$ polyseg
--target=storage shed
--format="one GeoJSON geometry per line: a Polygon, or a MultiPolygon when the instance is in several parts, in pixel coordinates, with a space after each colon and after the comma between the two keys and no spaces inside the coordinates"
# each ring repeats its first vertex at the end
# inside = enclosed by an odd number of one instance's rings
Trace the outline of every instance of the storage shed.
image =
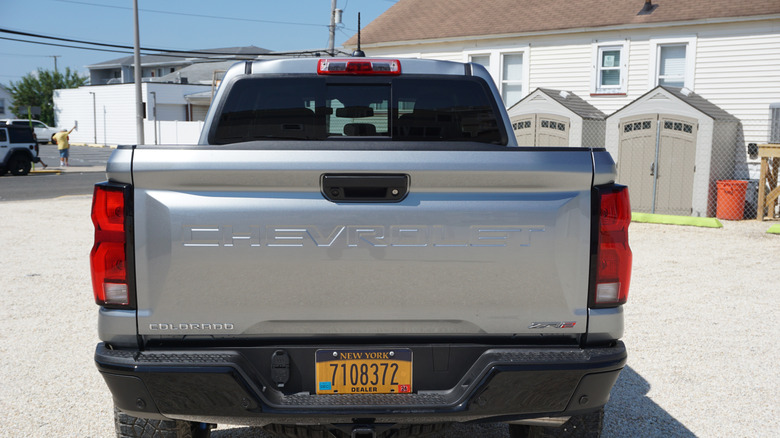
{"type": "Polygon", "coordinates": [[[605,114],[587,102],[571,92],[550,89],[538,88],[508,110],[511,122],[519,146],[559,146],[582,147],[604,147],[605,133],[605,114]]]}
{"type": "Polygon", "coordinates": [[[747,177],[746,153],[743,136],[739,120],[689,89],[658,86],[609,116],[606,122],[606,146],[618,165],[618,183],[629,185],[632,210],[638,212],[678,215],[715,216],[717,193],[717,180],[747,177]]]}

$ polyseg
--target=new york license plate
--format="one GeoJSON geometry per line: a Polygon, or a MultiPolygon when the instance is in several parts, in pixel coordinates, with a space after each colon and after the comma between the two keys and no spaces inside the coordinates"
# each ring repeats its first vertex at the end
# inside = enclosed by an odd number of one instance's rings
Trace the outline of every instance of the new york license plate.
{"type": "Polygon", "coordinates": [[[412,352],[408,349],[324,349],[317,351],[315,356],[317,394],[373,394],[412,393],[412,352]]]}

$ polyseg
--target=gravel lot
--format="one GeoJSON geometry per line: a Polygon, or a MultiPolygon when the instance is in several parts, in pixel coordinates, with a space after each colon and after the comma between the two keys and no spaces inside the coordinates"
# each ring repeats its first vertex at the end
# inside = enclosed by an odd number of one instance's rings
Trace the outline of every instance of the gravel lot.
{"type": "MultiPolygon", "coordinates": [[[[626,316],[627,323],[625,341],[629,349],[628,365],[621,375],[607,410],[604,437],[661,436],[743,437],[778,436],[780,405],[774,397],[780,382],[780,320],[780,236],[765,234],[771,223],[727,222],[722,230],[642,224],[631,224],[631,243],[634,253],[633,281],[626,316]]],[[[54,436],[113,437],[112,400],[92,361],[96,335],[96,307],[92,302],[88,258],[93,233],[89,213],[91,197],[79,196],[37,201],[0,202],[0,378],[0,409],[7,421],[0,436],[50,437],[54,436]]],[[[506,428],[498,425],[456,427],[446,433],[446,437],[506,436],[506,428]]],[[[253,429],[221,427],[212,435],[217,438],[255,436],[253,429]]]]}

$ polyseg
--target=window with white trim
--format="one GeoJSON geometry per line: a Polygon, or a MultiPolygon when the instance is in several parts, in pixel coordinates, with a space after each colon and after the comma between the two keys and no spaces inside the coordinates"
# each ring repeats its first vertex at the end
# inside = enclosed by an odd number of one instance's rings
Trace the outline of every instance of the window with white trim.
{"type": "Polygon", "coordinates": [[[502,65],[501,86],[500,86],[502,98],[507,108],[512,106],[518,102],[524,97],[523,80],[523,53],[510,53],[508,54],[502,54],[502,65]]]}
{"type": "Polygon", "coordinates": [[[627,94],[627,75],[628,55],[627,44],[624,40],[619,42],[607,42],[594,43],[593,48],[593,75],[591,89],[592,94],[627,94]]]}
{"type": "Polygon", "coordinates": [[[694,74],[696,51],[696,37],[687,37],[674,39],[675,38],[654,39],[650,40],[651,68],[649,88],[653,88],[658,85],[694,89],[694,74]]]}
{"type": "Polygon", "coordinates": [[[470,55],[469,58],[469,62],[470,62],[482,65],[484,67],[489,71],[490,71],[490,54],[481,54],[477,55],[470,55]]]}
{"type": "Polygon", "coordinates": [[[682,88],[685,84],[685,73],[686,45],[682,44],[673,44],[669,45],[659,45],[658,81],[658,85],[663,85],[682,88]]]}
{"type": "Polygon", "coordinates": [[[488,70],[496,85],[507,108],[513,105],[527,95],[529,87],[528,45],[520,48],[515,47],[505,50],[477,51],[465,53],[465,61],[482,65],[488,70]]]}

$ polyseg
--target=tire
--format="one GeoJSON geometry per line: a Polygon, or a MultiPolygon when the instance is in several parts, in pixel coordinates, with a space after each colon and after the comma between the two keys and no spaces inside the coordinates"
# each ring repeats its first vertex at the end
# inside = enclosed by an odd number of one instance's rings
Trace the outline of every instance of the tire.
{"type": "Polygon", "coordinates": [[[50,143],[53,145],[56,145],[57,144],[56,140],[54,136],[54,135],[53,133],[50,139],[50,143]]]}
{"type": "Polygon", "coordinates": [[[31,163],[30,159],[26,156],[20,153],[16,153],[10,158],[8,165],[8,169],[12,174],[16,176],[20,176],[27,175],[31,168],[31,163]]]}
{"type": "Polygon", "coordinates": [[[555,438],[559,437],[582,438],[600,438],[603,422],[604,409],[602,408],[598,411],[586,414],[573,416],[565,423],[559,427],[530,426],[526,425],[509,425],[510,438],[555,438]]]}
{"type": "Polygon", "coordinates": [[[117,438],[209,438],[211,434],[211,426],[204,427],[199,423],[175,420],[153,420],[135,417],[124,413],[116,408],[114,410],[114,419],[117,438]]]}

